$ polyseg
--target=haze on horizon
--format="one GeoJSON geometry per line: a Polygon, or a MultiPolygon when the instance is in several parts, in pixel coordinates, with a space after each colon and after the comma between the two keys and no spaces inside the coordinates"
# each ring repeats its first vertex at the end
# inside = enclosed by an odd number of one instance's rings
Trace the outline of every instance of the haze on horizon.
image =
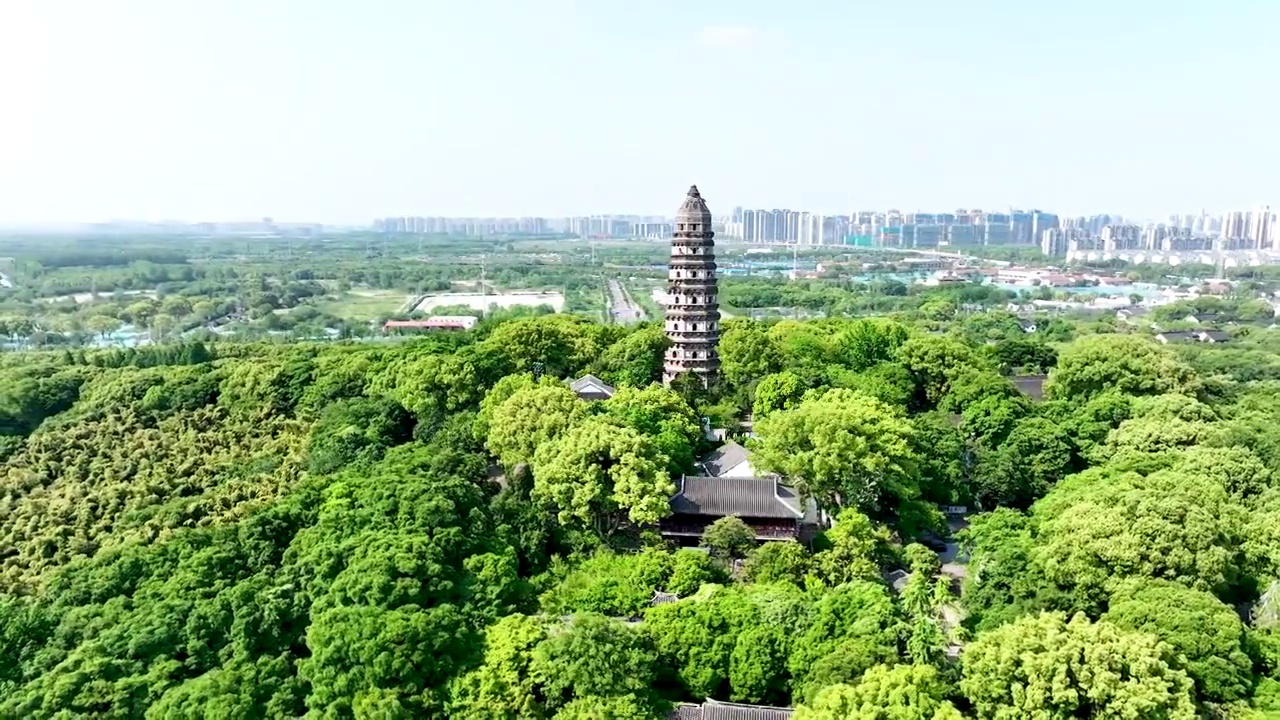
{"type": "Polygon", "coordinates": [[[1280,136],[1275,131],[1280,43],[1270,41],[1280,16],[1275,0],[1170,3],[1151,0],[1090,0],[1061,4],[988,0],[982,3],[723,0],[630,2],[618,0],[314,1],[295,0],[0,0],[0,223],[176,218],[194,221],[252,218],[362,223],[380,215],[542,215],[673,212],[690,183],[697,182],[717,214],[738,205],[843,212],[858,209],[1042,208],[1063,213],[1114,212],[1149,217],[1280,201],[1280,136]]]}

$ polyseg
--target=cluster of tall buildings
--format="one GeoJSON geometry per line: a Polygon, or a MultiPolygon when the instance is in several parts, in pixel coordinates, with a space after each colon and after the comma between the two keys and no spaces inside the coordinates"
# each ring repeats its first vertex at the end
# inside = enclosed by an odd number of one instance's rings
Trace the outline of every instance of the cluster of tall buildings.
{"type": "Polygon", "coordinates": [[[670,218],[632,215],[597,215],[556,218],[536,217],[499,217],[477,218],[433,217],[399,217],[379,218],[373,222],[373,231],[383,233],[440,234],[467,236],[515,235],[549,235],[564,234],[587,238],[669,238],[675,226],[670,218]]]}
{"type": "Polygon", "coordinates": [[[1093,257],[1128,256],[1137,253],[1152,255],[1257,252],[1280,252],[1280,236],[1277,232],[1277,215],[1267,206],[1261,206],[1249,211],[1232,211],[1216,217],[1205,214],[1171,216],[1167,222],[1138,224],[1104,216],[1086,222],[1064,221],[1059,228],[1045,234],[1041,240],[1041,248],[1046,254],[1073,257],[1093,257]]]}
{"type": "Polygon", "coordinates": [[[475,236],[513,234],[549,234],[555,231],[548,229],[548,219],[538,217],[504,218],[468,218],[408,216],[381,218],[374,220],[372,227],[374,231],[384,233],[411,234],[444,234],[466,236],[475,236]]]}
{"type": "Polygon", "coordinates": [[[927,248],[946,246],[1003,245],[1034,245],[1047,229],[1059,227],[1059,216],[1037,210],[1000,212],[961,209],[951,213],[903,212],[897,210],[856,212],[845,215],[822,215],[784,209],[762,210],[736,208],[724,224],[723,235],[750,242],[810,245],[839,244],[874,247],[927,248]]]}
{"type": "MultiPolygon", "coordinates": [[[[1138,223],[1115,214],[1069,217],[1034,209],[999,211],[961,209],[951,212],[858,211],[846,214],[824,214],[786,209],[758,209],[734,208],[730,215],[714,218],[711,227],[721,237],[754,243],[802,245],[837,245],[913,249],[1012,246],[1038,247],[1050,256],[1127,252],[1172,253],[1190,252],[1255,251],[1280,252],[1276,214],[1266,205],[1247,211],[1232,211],[1217,217],[1202,213],[1170,216],[1167,222],[1138,223]]],[[[509,218],[398,217],[375,220],[374,230],[386,233],[431,233],[473,236],[525,234],[530,235],[564,234],[584,238],[632,238],[665,239],[671,237],[678,221],[672,218],[634,215],[596,215],[558,218],[531,217],[509,218]]]]}
{"type": "Polygon", "coordinates": [[[1277,214],[1271,210],[1270,206],[1259,206],[1250,211],[1234,211],[1226,213],[1220,221],[1221,231],[1220,236],[1225,239],[1245,241],[1257,249],[1270,248],[1280,250],[1280,234],[1277,225],[1277,214]]]}

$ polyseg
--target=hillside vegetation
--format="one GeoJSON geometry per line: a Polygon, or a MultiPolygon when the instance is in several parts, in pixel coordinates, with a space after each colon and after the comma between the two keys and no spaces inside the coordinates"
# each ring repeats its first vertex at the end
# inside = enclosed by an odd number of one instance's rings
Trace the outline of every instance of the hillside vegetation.
{"type": "Polygon", "coordinates": [[[1262,328],[1222,347],[1173,348],[1136,334],[1091,333],[1097,326],[1055,321],[1046,340],[996,312],[958,319],[949,317],[725,323],[723,385],[711,394],[683,382],[659,387],[664,339],[658,326],[610,327],[559,315],[483,324],[476,332],[395,343],[261,344],[187,342],[136,350],[6,354],[0,378],[0,717],[663,719],[675,703],[707,700],[796,707],[796,720],[1280,718],[1280,345],[1262,328]],[[755,543],[733,517],[708,529],[703,550],[671,548],[655,532],[680,475],[710,448],[701,421],[732,428],[748,412],[753,418],[752,463],[789,479],[836,520],[812,543],[755,543]],[[940,506],[976,508],[960,538],[964,572],[920,544],[949,532],[940,506]],[[620,388],[611,400],[580,401],[562,381],[588,371],[620,388]],[[1019,392],[1010,375],[1048,372],[1042,401],[1019,392]],[[658,591],[679,599],[651,606],[658,591]]]}

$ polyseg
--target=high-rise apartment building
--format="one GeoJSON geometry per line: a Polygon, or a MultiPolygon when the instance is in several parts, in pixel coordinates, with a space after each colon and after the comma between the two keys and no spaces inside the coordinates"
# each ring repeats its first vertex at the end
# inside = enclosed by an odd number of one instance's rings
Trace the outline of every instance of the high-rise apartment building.
{"type": "Polygon", "coordinates": [[[1248,216],[1247,236],[1255,249],[1270,249],[1276,241],[1274,226],[1275,215],[1269,206],[1257,206],[1248,216]]]}
{"type": "Polygon", "coordinates": [[[1224,214],[1222,222],[1221,233],[1221,238],[1232,239],[1243,238],[1247,237],[1247,222],[1246,213],[1239,211],[1231,211],[1224,214]]]}
{"type": "Polygon", "coordinates": [[[1136,249],[1140,247],[1142,239],[1142,227],[1135,225],[1128,225],[1118,224],[1105,226],[1102,230],[1101,235],[1104,250],[1109,251],[1136,249]]]}
{"type": "Polygon", "coordinates": [[[1060,224],[1060,218],[1055,214],[1042,212],[1034,209],[1031,213],[1031,232],[1030,243],[1035,244],[1043,241],[1045,232],[1051,229],[1057,229],[1060,224]]]}
{"type": "Polygon", "coordinates": [[[1062,228],[1049,228],[1044,231],[1040,244],[1040,249],[1045,255],[1054,256],[1060,256],[1065,255],[1070,251],[1078,248],[1081,242],[1087,242],[1091,237],[1087,230],[1078,228],[1062,228]]]}

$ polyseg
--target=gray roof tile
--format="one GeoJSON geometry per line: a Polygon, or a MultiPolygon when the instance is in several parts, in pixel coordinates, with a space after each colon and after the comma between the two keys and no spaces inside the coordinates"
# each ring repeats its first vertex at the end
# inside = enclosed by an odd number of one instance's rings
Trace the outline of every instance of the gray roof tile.
{"type": "Polygon", "coordinates": [[[793,709],[786,708],[746,705],[731,703],[723,703],[712,700],[708,700],[701,705],[681,704],[668,716],[668,720],[787,720],[792,717],[793,709]]]}
{"type": "Polygon", "coordinates": [[[749,460],[748,451],[741,445],[734,442],[726,442],[725,444],[702,459],[702,466],[708,476],[719,476],[731,469],[749,460]]]}
{"type": "Polygon", "coordinates": [[[1034,400],[1039,401],[1043,399],[1044,393],[1043,387],[1047,378],[1047,375],[1023,375],[1010,378],[1017,389],[1034,400]]]}
{"type": "Polygon", "coordinates": [[[679,490],[670,502],[673,513],[690,515],[723,516],[734,515],[744,518],[779,519],[799,519],[803,516],[806,521],[816,520],[816,508],[811,500],[805,509],[813,512],[802,512],[799,492],[793,488],[780,484],[777,478],[750,478],[687,476],[682,479],[679,490]]]}
{"type": "Polygon", "coordinates": [[[588,374],[569,383],[570,389],[579,394],[586,392],[590,394],[598,391],[602,396],[611,397],[615,392],[615,388],[609,385],[593,375],[588,374]]]}

